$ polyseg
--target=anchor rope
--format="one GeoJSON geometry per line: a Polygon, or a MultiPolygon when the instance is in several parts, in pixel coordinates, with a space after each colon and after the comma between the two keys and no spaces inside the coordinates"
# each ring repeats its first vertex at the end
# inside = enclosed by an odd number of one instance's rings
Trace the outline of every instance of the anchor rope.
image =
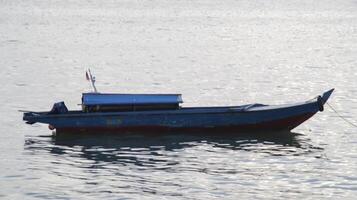
{"type": "Polygon", "coordinates": [[[336,109],[334,109],[327,101],[326,103],[337,115],[339,117],[344,120],[344,121],[357,128],[357,125],[344,117],[340,114],[339,113],[336,109]]]}

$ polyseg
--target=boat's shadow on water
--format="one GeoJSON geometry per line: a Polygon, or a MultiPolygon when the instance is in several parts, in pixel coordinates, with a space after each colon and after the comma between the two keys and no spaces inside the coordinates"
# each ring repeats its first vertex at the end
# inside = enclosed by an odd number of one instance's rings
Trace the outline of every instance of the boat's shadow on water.
{"type": "Polygon", "coordinates": [[[101,134],[81,135],[65,134],[49,136],[28,136],[25,142],[25,149],[29,152],[34,153],[39,152],[43,153],[44,151],[53,155],[62,156],[79,157],[97,162],[120,163],[126,164],[131,163],[142,166],[147,164],[151,164],[155,165],[156,162],[165,163],[169,165],[177,164],[177,162],[171,163],[172,159],[168,159],[172,153],[181,153],[190,148],[196,148],[197,154],[204,153],[199,151],[204,151],[212,153],[223,153],[227,151],[246,151],[254,153],[262,153],[273,156],[300,156],[322,151],[324,149],[312,145],[310,140],[304,135],[293,132],[281,132],[277,133],[255,133],[234,135],[230,134],[208,135],[201,134],[189,135],[185,134],[165,135],[143,135],[139,134],[131,135],[121,135],[101,134]]]}

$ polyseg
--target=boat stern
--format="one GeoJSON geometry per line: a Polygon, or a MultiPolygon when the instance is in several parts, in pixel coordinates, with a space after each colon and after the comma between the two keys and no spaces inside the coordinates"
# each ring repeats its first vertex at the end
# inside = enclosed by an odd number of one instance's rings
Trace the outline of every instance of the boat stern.
{"type": "Polygon", "coordinates": [[[34,124],[39,121],[36,120],[36,116],[38,116],[38,114],[34,112],[26,112],[24,113],[23,114],[23,120],[24,120],[26,124],[31,124],[29,125],[34,124]]]}

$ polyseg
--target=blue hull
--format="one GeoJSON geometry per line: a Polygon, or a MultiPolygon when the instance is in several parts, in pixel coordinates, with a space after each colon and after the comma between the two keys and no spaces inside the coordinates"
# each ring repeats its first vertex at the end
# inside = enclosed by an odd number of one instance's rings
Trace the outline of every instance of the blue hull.
{"type": "Polygon", "coordinates": [[[24,113],[24,120],[31,124],[36,122],[48,124],[58,132],[118,132],[122,133],[129,132],[143,132],[182,131],[186,132],[195,131],[228,131],[233,132],[290,130],[296,127],[311,117],[316,113],[323,110],[323,106],[334,90],[326,91],[321,97],[301,103],[276,106],[271,106],[259,104],[254,104],[242,106],[222,107],[201,107],[183,108],[175,110],[141,111],[119,112],[99,112],[87,113],[80,111],[70,111],[64,114],[49,114],[45,112],[32,112],[24,113]]]}

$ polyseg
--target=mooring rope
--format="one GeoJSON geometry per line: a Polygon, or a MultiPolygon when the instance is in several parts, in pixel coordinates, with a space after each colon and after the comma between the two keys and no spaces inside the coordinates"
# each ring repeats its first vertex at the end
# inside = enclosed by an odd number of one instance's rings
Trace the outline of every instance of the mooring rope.
{"type": "Polygon", "coordinates": [[[339,117],[342,119],[346,122],[355,127],[357,127],[357,125],[347,119],[341,115],[340,115],[338,111],[337,113],[337,110],[332,107],[327,101],[326,103],[338,116],[339,117]]]}

